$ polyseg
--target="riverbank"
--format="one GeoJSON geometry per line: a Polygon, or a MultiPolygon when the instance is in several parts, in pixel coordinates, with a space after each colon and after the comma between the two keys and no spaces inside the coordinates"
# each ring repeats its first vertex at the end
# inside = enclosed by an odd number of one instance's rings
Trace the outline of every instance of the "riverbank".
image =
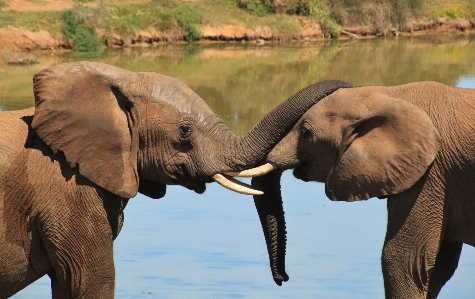
{"type": "MultiPolygon", "coordinates": [[[[223,42],[248,42],[261,44],[268,43],[300,41],[317,41],[329,39],[354,39],[393,35],[454,34],[475,33],[475,21],[465,17],[457,17],[439,16],[436,20],[425,17],[407,21],[403,29],[398,29],[390,23],[374,22],[364,25],[351,23],[330,28],[323,26],[321,21],[308,17],[281,14],[255,15],[231,5],[229,1],[181,0],[177,2],[172,0],[164,1],[130,0],[118,5],[108,1],[84,1],[62,0],[58,1],[48,0],[4,0],[0,14],[0,49],[8,61],[11,52],[28,52],[40,50],[69,50],[75,45],[73,40],[64,38],[62,21],[64,11],[74,11],[83,18],[83,22],[92,26],[103,47],[141,47],[164,43],[186,43],[188,39],[198,43],[223,42]]],[[[19,61],[16,57],[11,61],[19,61]]]]}

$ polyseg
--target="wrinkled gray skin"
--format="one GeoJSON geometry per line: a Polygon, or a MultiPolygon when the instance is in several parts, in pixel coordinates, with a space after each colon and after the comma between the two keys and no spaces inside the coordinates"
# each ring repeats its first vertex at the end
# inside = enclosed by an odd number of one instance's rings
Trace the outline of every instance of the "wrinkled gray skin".
{"type": "Polygon", "coordinates": [[[261,188],[266,194],[255,197],[261,219],[276,219],[272,225],[276,230],[266,229],[267,223],[263,223],[263,229],[273,231],[269,248],[270,255],[280,267],[272,268],[274,278],[286,276],[284,267],[285,245],[285,227],[280,190],[280,174],[284,169],[293,168],[295,177],[307,181],[325,182],[327,196],[333,200],[354,201],[365,200],[371,197],[387,197],[388,219],[387,231],[382,254],[382,266],[386,298],[436,298],[444,284],[450,279],[457,267],[463,243],[475,246],[475,90],[456,88],[433,82],[419,82],[393,87],[370,86],[339,90],[319,102],[304,114],[293,129],[269,154],[266,161],[281,166],[279,171],[253,179],[253,185],[261,188]]]}
{"type": "Polygon", "coordinates": [[[202,193],[213,175],[228,171],[241,170],[257,164],[315,101],[348,84],[338,81],[327,81],[311,85],[315,97],[292,97],[274,110],[245,135],[240,138],[229,131],[219,117],[210,110],[206,103],[180,80],[156,73],[136,73],[99,63],[80,62],[60,65],[43,70],[34,76],[35,108],[0,113],[0,298],[7,298],[45,274],[51,278],[52,298],[114,298],[114,282],[113,241],[121,230],[124,209],[128,200],[139,192],[154,198],[164,197],[167,184],[178,184],[202,193]]]}

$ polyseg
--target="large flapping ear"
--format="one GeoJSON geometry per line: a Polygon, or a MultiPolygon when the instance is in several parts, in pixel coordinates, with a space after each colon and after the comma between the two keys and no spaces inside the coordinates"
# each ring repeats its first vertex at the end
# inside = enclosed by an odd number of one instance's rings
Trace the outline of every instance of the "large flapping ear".
{"type": "Polygon", "coordinates": [[[77,62],[64,64],[45,69],[35,75],[33,79],[35,100],[35,111],[32,127],[42,140],[54,151],[62,151],[72,167],[78,166],[81,174],[94,183],[119,196],[129,198],[136,195],[138,188],[137,159],[138,136],[136,127],[139,121],[135,102],[129,90],[131,83],[138,80],[138,74],[104,64],[87,62],[77,62]]]}
{"type": "Polygon", "coordinates": [[[414,185],[424,174],[435,158],[440,147],[441,139],[439,134],[426,112],[414,105],[402,99],[394,98],[382,93],[375,93],[357,101],[354,106],[350,105],[345,107],[357,111],[363,116],[348,128],[343,128],[345,137],[342,142],[339,159],[328,175],[326,185],[326,194],[331,199],[353,201],[377,196],[381,197],[400,193],[414,185]]]}

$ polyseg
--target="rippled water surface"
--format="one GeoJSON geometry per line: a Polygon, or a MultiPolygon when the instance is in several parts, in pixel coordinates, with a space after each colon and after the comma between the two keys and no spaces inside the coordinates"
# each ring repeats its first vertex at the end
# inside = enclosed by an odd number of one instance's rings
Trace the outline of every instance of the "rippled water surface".
{"type": "MultiPolygon", "coordinates": [[[[291,280],[280,287],[275,285],[270,274],[265,243],[256,211],[251,197],[233,193],[211,183],[204,195],[198,195],[179,186],[168,187],[165,198],[155,200],[139,195],[130,201],[125,211],[125,225],[114,244],[116,269],[116,298],[384,298],[380,258],[386,227],[386,200],[373,199],[356,203],[332,202],[325,197],[323,184],[301,182],[285,171],[283,178],[283,194],[288,233],[287,268],[291,280]]],[[[475,36],[393,38],[321,43],[266,45],[262,46],[234,44],[204,45],[168,45],[159,47],[111,50],[98,54],[77,54],[67,53],[39,54],[39,65],[0,68],[0,110],[15,110],[33,106],[31,76],[46,67],[64,62],[84,60],[98,61],[135,71],[155,71],[180,78],[201,96],[235,133],[243,134],[271,109],[304,86],[325,79],[343,79],[355,85],[394,85],[423,80],[435,80],[449,85],[475,88],[475,36]]],[[[473,298],[475,293],[475,249],[465,244],[457,272],[443,289],[439,298],[473,298]]],[[[50,298],[49,278],[44,277],[12,298],[50,298]]]]}

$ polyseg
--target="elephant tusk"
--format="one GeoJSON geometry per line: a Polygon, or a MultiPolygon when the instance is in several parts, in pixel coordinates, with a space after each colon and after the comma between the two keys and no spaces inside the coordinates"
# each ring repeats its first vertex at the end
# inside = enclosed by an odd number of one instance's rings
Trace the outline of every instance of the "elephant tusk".
{"type": "Polygon", "coordinates": [[[266,163],[266,164],[253,168],[238,172],[224,172],[225,175],[236,177],[255,177],[264,175],[278,168],[276,165],[270,163],[266,163]]]}
{"type": "Polygon", "coordinates": [[[222,186],[232,191],[243,194],[250,195],[260,195],[264,194],[263,192],[258,190],[252,189],[250,185],[244,183],[237,180],[232,177],[228,176],[224,174],[215,174],[212,178],[213,180],[222,186]]]}

